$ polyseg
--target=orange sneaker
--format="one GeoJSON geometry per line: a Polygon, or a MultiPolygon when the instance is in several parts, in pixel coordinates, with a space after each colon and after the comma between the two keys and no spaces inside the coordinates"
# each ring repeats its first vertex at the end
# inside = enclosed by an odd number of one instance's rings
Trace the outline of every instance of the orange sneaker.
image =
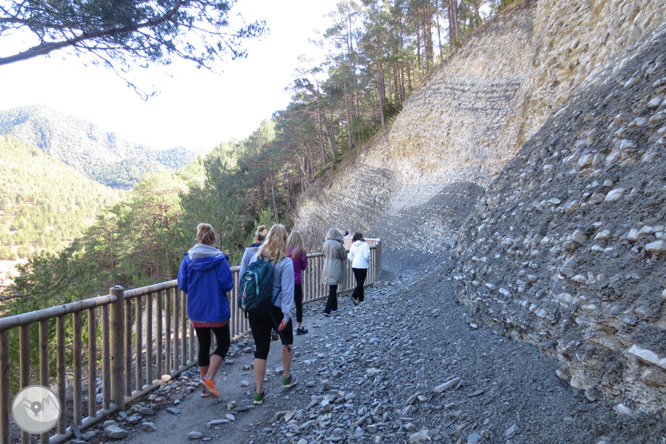
{"type": "Polygon", "coordinates": [[[199,384],[205,392],[214,397],[218,398],[221,396],[213,380],[209,379],[205,377],[200,380],[199,384]]]}

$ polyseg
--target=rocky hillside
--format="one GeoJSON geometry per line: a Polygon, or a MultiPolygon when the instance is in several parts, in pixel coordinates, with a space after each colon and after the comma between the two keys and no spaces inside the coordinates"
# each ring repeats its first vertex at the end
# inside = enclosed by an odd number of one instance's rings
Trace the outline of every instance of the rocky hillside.
{"type": "Polygon", "coordinates": [[[466,234],[456,247],[454,272],[460,300],[473,308],[478,322],[491,324],[513,338],[534,342],[557,357],[560,364],[559,376],[594,399],[600,392],[617,397],[630,409],[663,409],[666,401],[666,319],[663,304],[666,294],[666,152],[666,31],[647,43],[646,50],[622,61],[623,69],[595,88],[586,89],[569,101],[523,148],[489,187],[465,224],[466,234]]]}
{"type": "Polygon", "coordinates": [[[478,32],[411,98],[396,121],[321,191],[305,196],[295,226],[307,233],[310,246],[319,246],[329,225],[384,239],[386,249],[406,254],[417,251],[452,257],[442,269],[443,278],[455,276],[454,295],[472,311],[473,324],[490,328],[515,339],[535,343],[559,362],[558,375],[592,400],[602,397],[613,400],[623,414],[664,410],[666,382],[662,301],[664,297],[664,163],[665,31],[663,2],[632,0],[570,2],[545,0],[518,2],[478,32]]]}
{"type": "MultiPolygon", "coordinates": [[[[503,13],[472,36],[460,50],[439,68],[426,85],[413,95],[390,128],[380,135],[321,192],[308,194],[299,209],[297,225],[317,244],[330,225],[371,233],[382,220],[396,216],[409,217],[421,211],[429,200],[446,188],[461,183],[472,183],[482,187],[487,187],[520,148],[577,90],[597,84],[618,68],[618,59],[623,53],[635,51],[640,38],[650,39],[651,32],[663,22],[664,12],[659,1],[620,0],[573,3],[553,0],[531,1],[526,0],[515,2],[503,13]]],[[[414,228],[419,245],[429,245],[431,225],[414,228]]],[[[402,236],[392,236],[391,241],[400,243],[402,236]]]]}

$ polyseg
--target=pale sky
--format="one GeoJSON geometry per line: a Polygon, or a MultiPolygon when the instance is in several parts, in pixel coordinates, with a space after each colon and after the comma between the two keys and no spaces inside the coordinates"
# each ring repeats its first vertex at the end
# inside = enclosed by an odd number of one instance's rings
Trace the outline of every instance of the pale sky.
{"type": "Polygon", "coordinates": [[[157,84],[159,94],[145,102],[108,68],[85,67],[76,56],[57,53],[0,67],[0,110],[27,105],[43,105],[61,112],[91,121],[105,131],[112,131],[131,141],[159,149],[183,146],[191,149],[208,151],[224,140],[245,138],[275,111],[287,108],[290,93],[284,91],[294,78],[300,55],[316,56],[317,52],[308,39],[320,36],[331,22],[325,15],[334,10],[338,0],[239,0],[232,12],[240,12],[247,21],[265,18],[271,33],[265,40],[244,43],[249,52],[248,58],[220,64],[223,74],[215,74],[203,69],[197,70],[194,65],[179,61],[170,67],[155,67],[146,72],[150,79],[141,85],[157,84]]]}

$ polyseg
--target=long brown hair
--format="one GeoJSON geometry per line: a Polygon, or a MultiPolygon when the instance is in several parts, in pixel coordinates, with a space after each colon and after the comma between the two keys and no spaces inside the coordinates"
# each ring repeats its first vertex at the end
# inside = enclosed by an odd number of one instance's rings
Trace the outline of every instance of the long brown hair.
{"type": "Polygon", "coordinates": [[[300,231],[294,230],[288,236],[286,250],[288,254],[293,247],[293,252],[291,252],[291,257],[295,259],[301,259],[307,255],[307,253],[305,249],[303,237],[300,231]]]}
{"type": "Polygon", "coordinates": [[[356,232],[353,237],[352,241],[355,242],[358,240],[362,241],[366,241],[365,240],[363,237],[362,233],[358,232],[356,232]]]}

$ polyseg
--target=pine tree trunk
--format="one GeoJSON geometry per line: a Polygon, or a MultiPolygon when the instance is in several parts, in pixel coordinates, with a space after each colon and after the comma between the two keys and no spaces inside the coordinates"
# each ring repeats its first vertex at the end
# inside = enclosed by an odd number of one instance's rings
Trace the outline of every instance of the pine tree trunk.
{"type": "Polygon", "coordinates": [[[459,38],[458,17],[457,0],[448,0],[449,30],[449,39],[451,47],[451,51],[453,52],[455,48],[459,38]]]}
{"type": "Polygon", "coordinates": [[[417,26],[416,32],[417,44],[417,66],[420,70],[422,68],[421,53],[421,37],[420,26],[417,26]]]}
{"type": "Polygon", "coordinates": [[[428,1],[424,3],[423,10],[424,36],[424,41],[426,60],[426,71],[430,71],[430,66],[433,60],[432,29],[430,7],[430,2],[428,1]]]}
{"type": "Polygon", "coordinates": [[[345,97],[345,106],[347,115],[348,137],[349,150],[351,151],[354,148],[352,130],[352,109],[353,104],[348,102],[352,102],[349,97],[345,86],[344,99],[345,97]]]}
{"type": "MultiPolygon", "coordinates": [[[[386,125],[385,121],[385,81],[383,71],[383,66],[379,58],[376,63],[378,72],[377,86],[379,98],[379,110],[381,121],[382,128],[386,125]]],[[[378,57],[382,56],[381,55],[381,46],[378,40],[376,43],[378,51],[378,57]]]]}
{"type": "MultiPolygon", "coordinates": [[[[324,109],[324,123],[326,131],[326,136],[331,152],[335,154],[335,137],[334,130],[329,123],[329,119],[326,117],[326,113],[324,109]]],[[[331,115],[330,119],[332,122],[334,118],[333,113],[333,104],[329,102],[329,108],[331,111],[331,115]]],[[[332,103],[332,99],[329,95],[329,98],[332,103]]]]}
{"type": "Polygon", "coordinates": [[[271,174],[270,178],[271,192],[275,219],[276,223],[279,221],[275,195],[275,178],[273,174],[271,174]]]}
{"type": "Polygon", "coordinates": [[[443,50],[441,36],[441,27],[440,20],[439,7],[435,7],[436,18],[437,34],[439,51],[440,63],[444,60],[443,50]]]}

